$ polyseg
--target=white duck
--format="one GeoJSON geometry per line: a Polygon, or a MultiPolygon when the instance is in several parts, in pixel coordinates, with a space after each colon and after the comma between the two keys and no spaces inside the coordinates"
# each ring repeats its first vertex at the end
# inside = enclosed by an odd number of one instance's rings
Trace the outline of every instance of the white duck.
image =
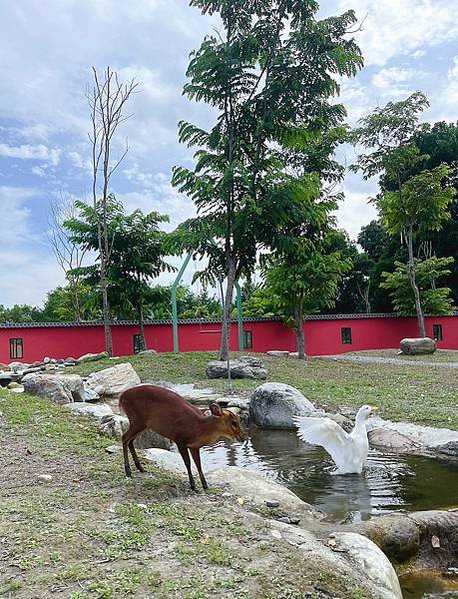
{"type": "Polygon", "coordinates": [[[332,419],[325,417],[306,417],[296,416],[294,420],[299,438],[309,443],[322,446],[330,455],[337,466],[337,470],[333,474],[361,473],[367,457],[369,447],[365,422],[370,415],[379,408],[365,404],[358,410],[354,427],[351,433],[347,433],[332,419]]]}

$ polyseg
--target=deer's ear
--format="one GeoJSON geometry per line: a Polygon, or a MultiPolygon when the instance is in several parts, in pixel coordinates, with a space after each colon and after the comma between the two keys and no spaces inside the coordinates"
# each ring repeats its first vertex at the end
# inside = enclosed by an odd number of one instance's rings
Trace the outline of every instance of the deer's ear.
{"type": "Polygon", "coordinates": [[[222,409],[220,405],[214,402],[212,402],[211,404],[210,402],[209,408],[212,414],[219,417],[223,415],[223,413],[222,409]]]}

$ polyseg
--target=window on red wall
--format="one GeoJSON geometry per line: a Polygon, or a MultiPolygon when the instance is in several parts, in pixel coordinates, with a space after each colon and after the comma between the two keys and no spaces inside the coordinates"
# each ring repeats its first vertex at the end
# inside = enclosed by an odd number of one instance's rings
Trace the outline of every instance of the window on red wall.
{"type": "Polygon", "coordinates": [[[253,345],[252,344],[253,341],[252,336],[252,331],[243,331],[244,337],[244,349],[252,349],[253,345]]]}
{"type": "Polygon", "coordinates": [[[442,341],[443,339],[443,334],[442,325],[440,324],[433,324],[433,338],[437,341],[442,341]]]}
{"type": "Polygon", "coordinates": [[[341,338],[342,344],[352,344],[352,332],[351,327],[342,327],[341,330],[341,338]]]}
{"type": "Polygon", "coordinates": [[[23,339],[21,338],[10,338],[10,359],[22,359],[23,357],[23,339]]]}

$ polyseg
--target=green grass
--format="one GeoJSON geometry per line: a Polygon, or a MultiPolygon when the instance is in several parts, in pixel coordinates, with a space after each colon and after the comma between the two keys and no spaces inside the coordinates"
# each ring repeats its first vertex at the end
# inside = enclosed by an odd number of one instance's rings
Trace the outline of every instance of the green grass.
{"type": "MultiPolygon", "coordinates": [[[[381,416],[388,419],[409,421],[439,427],[447,427],[458,431],[458,369],[439,368],[421,365],[406,365],[370,364],[314,358],[302,361],[292,358],[272,358],[261,356],[268,368],[268,380],[286,383],[298,388],[311,401],[319,406],[334,410],[341,406],[356,408],[366,403],[379,405],[381,416]]],[[[193,383],[200,387],[211,387],[218,391],[226,392],[227,382],[222,380],[208,380],[205,376],[205,366],[211,360],[216,358],[216,354],[208,352],[195,353],[161,354],[145,357],[132,356],[114,360],[106,360],[78,366],[72,371],[84,374],[110,366],[117,362],[130,361],[142,380],[154,381],[165,380],[177,383],[193,383]]],[[[262,381],[244,380],[234,380],[234,393],[249,395],[262,381]]],[[[448,352],[444,354],[436,354],[438,362],[457,356],[458,352],[448,352]]],[[[383,352],[370,352],[370,356],[376,354],[383,352]]]]}

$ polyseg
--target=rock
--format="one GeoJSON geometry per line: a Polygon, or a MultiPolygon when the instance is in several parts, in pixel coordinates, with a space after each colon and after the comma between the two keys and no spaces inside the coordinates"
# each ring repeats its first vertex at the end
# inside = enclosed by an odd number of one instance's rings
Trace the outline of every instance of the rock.
{"type": "MultiPolygon", "coordinates": [[[[121,439],[124,432],[126,432],[129,427],[129,419],[121,415],[112,413],[102,417],[99,428],[100,432],[106,435],[119,439],[121,439]]],[[[160,448],[165,450],[169,450],[171,446],[170,440],[151,430],[147,430],[136,439],[135,446],[139,448],[160,448]]]]}
{"type": "Polygon", "coordinates": [[[290,354],[290,352],[286,350],[269,350],[265,353],[269,356],[272,357],[288,357],[290,354]]]}
{"type": "Polygon", "coordinates": [[[75,401],[79,402],[83,401],[83,379],[78,375],[54,374],[31,373],[25,375],[22,380],[25,392],[34,395],[47,398],[57,404],[64,404],[75,401]]]}
{"type": "Polygon", "coordinates": [[[390,515],[370,520],[357,525],[357,531],[369,537],[372,541],[376,543],[388,558],[397,562],[402,562],[414,557],[418,552],[420,544],[420,536],[419,529],[409,516],[403,515],[390,515]]]}
{"type": "Polygon", "coordinates": [[[9,365],[7,365],[3,363],[0,362],[0,371],[10,371],[10,369],[9,365]]]}
{"type": "MultiPolygon", "coordinates": [[[[392,448],[412,453],[439,452],[441,447],[450,443],[458,444],[458,431],[454,431],[450,429],[438,428],[431,427],[402,422],[394,422],[377,417],[369,419],[366,424],[370,439],[372,440],[372,431],[374,431],[374,439],[379,441],[380,446],[385,440],[390,443],[392,448]]],[[[448,446],[449,452],[453,446],[448,446]]],[[[447,448],[446,452],[440,455],[446,456],[447,448]]]]}
{"type": "Polygon", "coordinates": [[[111,445],[106,447],[105,448],[105,452],[109,454],[111,454],[118,453],[122,451],[122,447],[119,445],[111,445]]]}
{"type": "Polygon", "coordinates": [[[400,351],[405,355],[412,355],[433,354],[436,350],[436,342],[432,339],[427,337],[419,338],[405,338],[401,340],[400,345],[400,351]]]}
{"type": "Polygon", "coordinates": [[[100,400],[100,397],[98,393],[97,393],[92,389],[88,387],[83,383],[83,393],[82,400],[86,402],[94,402],[100,400]]]}
{"type": "Polygon", "coordinates": [[[95,353],[88,353],[81,356],[76,360],[78,364],[95,361],[108,358],[108,354],[104,351],[105,352],[95,353]]]}
{"type": "Polygon", "coordinates": [[[22,388],[23,390],[23,386],[18,383],[14,381],[13,381],[8,384],[7,388],[10,390],[22,388]]]}
{"type": "Polygon", "coordinates": [[[71,357],[66,357],[64,361],[64,364],[69,365],[76,365],[77,361],[75,358],[71,357]]]}
{"type": "MultiPolygon", "coordinates": [[[[187,475],[187,471],[181,456],[177,453],[157,448],[144,449],[144,455],[146,459],[173,473],[178,474],[187,475]]],[[[194,475],[198,477],[198,472],[192,459],[191,461],[191,469],[194,475]]]]}
{"type": "Polygon", "coordinates": [[[47,474],[42,474],[37,476],[37,480],[41,482],[50,482],[54,479],[53,478],[51,475],[47,474]]]}
{"type": "Polygon", "coordinates": [[[265,503],[267,507],[272,508],[278,508],[280,504],[278,500],[266,500],[265,503]]]}
{"type": "Polygon", "coordinates": [[[309,520],[320,520],[326,515],[309,504],[303,501],[292,492],[276,482],[268,480],[256,472],[246,469],[233,466],[229,466],[209,473],[207,479],[211,485],[223,485],[229,489],[232,494],[242,498],[260,508],[265,507],[267,501],[277,501],[282,512],[291,513],[309,520]]]}
{"type": "Polygon", "coordinates": [[[12,362],[9,365],[10,369],[15,372],[21,371],[26,369],[30,367],[30,363],[12,362]]]}
{"type": "Polygon", "coordinates": [[[91,374],[87,377],[86,383],[86,387],[93,390],[102,397],[111,397],[120,395],[124,391],[141,383],[141,379],[135,371],[130,363],[126,362],[102,370],[91,374]]]}
{"type": "Polygon", "coordinates": [[[0,387],[8,387],[8,386],[13,380],[12,373],[6,372],[0,372],[0,387]]]}
{"type": "Polygon", "coordinates": [[[46,357],[43,359],[43,363],[46,364],[50,363],[51,362],[51,358],[50,357],[46,357]]]}
{"type": "Polygon", "coordinates": [[[145,357],[157,355],[158,352],[156,350],[152,349],[146,349],[137,353],[138,356],[142,356],[145,357]]]}
{"type": "Polygon", "coordinates": [[[371,446],[381,447],[386,449],[404,452],[411,452],[421,447],[419,443],[414,441],[408,437],[394,430],[381,428],[368,432],[368,438],[371,446]]]}
{"type": "Polygon", "coordinates": [[[215,401],[217,398],[213,389],[205,388],[196,388],[194,384],[177,384],[166,381],[144,381],[150,384],[172,390],[177,394],[195,404],[204,405],[208,406],[211,401],[215,401]]]}
{"type": "Polygon", "coordinates": [[[23,393],[24,391],[24,387],[21,385],[17,386],[19,387],[9,388],[9,389],[11,392],[16,393],[23,393]]]}
{"type": "MultiPolygon", "coordinates": [[[[241,379],[245,378],[254,379],[267,379],[267,370],[260,359],[255,357],[242,357],[237,360],[230,360],[229,365],[232,379],[241,379]]],[[[211,361],[206,368],[206,376],[211,379],[222,378],[227,378],[228,373],[226,361],[211,361]]]]}
{"type": "Polygon", "coordinates": [[[113,414],[112,408],[107,404],[92,404],[84,402],[76,402],[72,403],[68,403],[63,406],[77,413],[88,415],[92,416],[98,419],[101,419],[105,416],[113,414]]]}
{"type": "Polygon", "coordinates": [[[300,391],[289,385],[281,383],[264,383],[253,392],[250,402],[250,418],[253,423],[262,428],[282,428],[291,429],[295,428],[293,422],[293,416],[307,415],[316,412],[315,408],[312,403],[307,400],[300,391]]]}
{"type": "Polygon", "coordinates": [[[445,456],[453,458],[458,459],[458,441],[451,441],[447,443],[444,443],[446,444],[436,446],[436,451],[440,454],[444,454],[445,456]]]}
{"type": "Polygon", "coordinates": [[[352,562],[356,564],[365,573],[367,577],[374,585],[378,592],[377,596],[383,599],[402,599],[402,594],[398,578],[394,569],[387,557],[370,539],[356,533],[348,532],[338,532],[329,536],[336,542],[335,550],[345,552],[352,562]]]}

